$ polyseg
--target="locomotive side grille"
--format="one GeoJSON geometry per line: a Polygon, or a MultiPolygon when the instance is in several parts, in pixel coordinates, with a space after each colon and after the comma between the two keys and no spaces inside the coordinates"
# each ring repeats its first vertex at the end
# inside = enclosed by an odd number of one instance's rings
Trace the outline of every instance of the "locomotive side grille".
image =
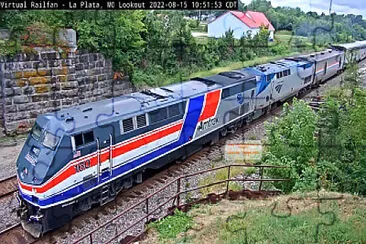
{"type": "Polygon", "coordinates": [[[133,124],[133,120],[134,119],[131,118],[123,120],[122,125],[123,123],[123,132],[125,133],[133,130],[134,128],[133,124]]]}
{"type": "Polygon", "coordinates": [[[140,115],[136,116],[137,126],[137,128],[140,128],[146,126],[146,118],[145,114],[140,115]]]}

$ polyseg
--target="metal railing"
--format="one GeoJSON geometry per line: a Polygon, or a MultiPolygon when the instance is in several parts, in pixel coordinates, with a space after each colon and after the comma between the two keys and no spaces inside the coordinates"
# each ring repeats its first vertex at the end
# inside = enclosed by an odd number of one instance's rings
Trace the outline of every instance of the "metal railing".
{"type": "MultiPolygon", "coordinates": [[[[182,207],[181,195],[207,188],[222,184],[226,184],[225,191],[219,194],[226,196],[229,192],[229,186],[230,182],[259,182],[258,191],[262,191],[262,186],[263,182],[271,182],[288,181],[292,179],[263,179],[264,168],[289,168],[284,166],[260,165],[234,164],[201,171],[194,173],[180,176],[162,187],[158,190],[150,194],[135,204],[129,207],[111,219],[86,234],[73,243],[84,243],[88,240],[89,243],[93,243],[93,235],[105,228],[112,225],[116,226],[115,235],[103,243],[109,243],[115,240],[119,237],[125,234],[138,224],[142,224],[144,225],[151,220],[153,215],[164,206],[171,202],[171,207],[176,208],[182,207]],[[182,190],[182,181],[191,177],[217,171],[222,169],[227,169],[227,178],[223,180],[218,180],[211,183],[182,190]],[[122,231],[118,231],[115,222],[123,218],[128,213],[135,209],[137,209],[142,206],[144,204],[144,215],[143,215],[136,219],[122,231]],[[233,167],[254,168],[259,168],[260,179],[252,178],[247,178],[243,179],[237,178],[230,178],[233,167]],[[175,185],[176,185],[176,193],[167,198],[164,202],[160,203],[153,208],[149,208],[149,203],[152,204],[149,200],[166,189],[175,185]]],[[[138,238],[135,234],[133,238],[125,242],[129,243],[138,238]]],[[[143,230],[138,234],[140,235],[145,231],[143,230]]],[[[167,216],[166,214],[159,218],[167,216]]]]}

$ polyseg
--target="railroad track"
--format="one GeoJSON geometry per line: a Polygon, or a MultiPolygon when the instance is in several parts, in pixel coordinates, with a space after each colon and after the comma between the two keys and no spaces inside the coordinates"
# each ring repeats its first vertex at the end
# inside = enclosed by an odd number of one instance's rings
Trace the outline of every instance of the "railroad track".
{"type": "Polygon", "coordinates": [[[17,177],[18,176],[14,175],[7,178],[3,179],[0,180],[0,199],[4,198],[13,194],[16,192],[17,192],[17,177]]]}
{"type": "Polygon", "coordinates": [[[19,222],[7,228],[0,231],[0,243],[6,244],[21,243],[26,243],[31,244],[29,243],[34,243],[38,240],[34,238],[24,230],[19,222]]]}

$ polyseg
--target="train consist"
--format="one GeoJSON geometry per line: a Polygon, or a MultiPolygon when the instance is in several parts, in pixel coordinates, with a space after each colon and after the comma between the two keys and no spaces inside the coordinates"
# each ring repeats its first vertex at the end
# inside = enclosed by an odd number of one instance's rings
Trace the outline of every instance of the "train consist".
{"type": "Polygon", "coordinates": [[[205,145],[215,143],[220,136],[224,136],[265,113],[274,105],[318,85],[343,70],[347,62],[363,60],[366,56],[366,41],[334,46],[327,51],[306,55],[288,58],[254,67],[240,69],[203,78],[196,78],[180,83],[86,104],[38,116],[36,121],[17,160],[17,172],[19,189],[18,198],[20,202],[18,211],[24,229],[36,236],[67,223],[75,216],[89,209],[95,205],[102,205],[115,198],[118,192],[142,181],[143,172],[148,169],[156,169],[176,160],[181,160],[199,150],[205,145]]]}

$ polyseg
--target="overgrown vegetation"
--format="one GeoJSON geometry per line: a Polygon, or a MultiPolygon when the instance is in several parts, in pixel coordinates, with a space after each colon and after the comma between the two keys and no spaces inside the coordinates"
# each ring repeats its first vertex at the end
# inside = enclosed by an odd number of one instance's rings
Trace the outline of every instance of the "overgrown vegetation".
{"type": "Polygon", "coordinates": [[[292,40],[290,35],[279,35],[276,41],[268,44],[268,32],[264,28],[254,38],[247,37],[235,41],[232,32],[228,32],[224,38],[216,39],[207,38],[201,39],[192,37],[191,31],[206,31],[207,26],[203,25],[197,20],[188,20],[183,16],[192,14],[186,11],[58,11],[1,11],[0,16],[0,27],[9,29],[12,33],[10,40],[0,42],[0,54],[11,56],[19,52],[31,52],[33,46],[61,47],[65,46],[59,39],[58,30],[62,28],[74,28],[77,32],[78,48],[92,52],[101,52],[108,58],[112,58],[114,70],[130,76],[136,86],[159,86],[188,79],[196,72],[208,70],[220,66],[231,68],[231,63],[236,63],[235,67],[241,67],[252,64],[246,62],[260,63],[263,57],[270,59],[274,56],[281,57],[297,52],[319,48],[311,45],[308,39],[297,37],[292,40]]]}
{"type": "MultiPolygon", "coordinates": [[[[315,200],[319,193],[312,192],[305,194],[294,194],[263,200],[223,201],[216,204],[200,205],[191,210],[186,214],[192,217],[193,227],[178,235],[172,240],[159,238],[161,243],[366,243],[365,229],[366,225],[365,217],[366,210],[363,206],[364,199],[349,195],[325,192],[320,193],[321,197],[334,198],[335,200],[319,202],[315,200]]],[[[155,233],[149,231],[146,239],[142,240],[142,244],[156,242],[155,233]]]]}
{"type": "MultiPolygon", "coordinates": [[[[257,170],[257,169],[253,167],[252,168],[248,167],[231,167],[230,171],[230,175],[228,175],[228,169],[224,168],[216,171],[212,174],[206,177],[205,177],[199,181],[199,186],[202,186],[210,184],[228,179],[241,175],[250,175],[258,171],[257,170]]],[[[226,189],[226,183],[222,183],[210,187],[201,189],[200,192],[204,195],[214,192],[221,192],[226,189]]],[[[233,191],[242,190],[243,187],[237,182],[230,182],[229,185],[229,190],[235,190],[233,191]]],[[[237,162],[237,164],[244,164],[249,162],[237,162]]]]}
{"type": "Polygon", "coordinates": [[[326,102],[318,114],[312,111],[310,107],[303,102],[295,100],[292,107],[285,105],[284,110],[284,116],[267,126],[268,137],[265,158],[266,163],[289,166],[289,170],[269,170],[269,175],[276,177],[290,177],[295,179],[291,182],[283,183],[277,183],[276,186],[287,192],[298,190],[306,191],[324,188],[329,190],[354,193],[364,195],[366,194],[366,154],[365,148],[366,142],[366,131],[365,127],[366,115],[366,90],[359,88],[360,75],[356,64],[351,64],[346,71],[344,86],[332,90],[326,97],[326,102]]]}
{"type": "Polygon", "coordinates": [[[319,15],[314,12],[305,13],[298,8],[281,7],[273,8],[270,2],[265,0],[255,0],[247,6],[240,4],[240,10],[244,11],[249,10],[260,11],[265,13],[278,32],[274,42],[268,44],[268,32],[264,29],[257,35],[252,38],[248,36],[239,40],[234,39],[232,33],[228,32],[224,38],[217,39],[205,38],[192,38],[191,31],[207,31],[207,26],[199,22],[201,14],[211,14],[220,15],[224,11],[75,11],[62,10],[52,11],[0,11],[0,27],[9,29],[12,33],[10,40],[0,41],[0,55],[6,55],[11,56],[19,52],[33,52],[29,47],[38,46],[61,47],[65,46],[59,39],[58,32],[59,28],[72,28],[77,31],[78,47],[91,52],[101,52],[108,58],[112,58],[114,70],[131,76],[133,82],[139,86],[157,86],[188,79],[193,73],[208,70],[220,66],[231,68],[231,63],[239,64],[234,67],[242,67],[250,64],[245,62],[256,60],[258,64],[263,56],[267,58],[274,56],[281,57],[306,50],[317,50],[335,42],[348,42],[366,38],[366,22],[361,16],[349,15],[319,15]],[[198,16],[198,19],[186,19],[185,16],[198,16]]]}
{"type": "Polygon", "coordinates": [[[221,220],[216,222],[215,228],[218,232],[218,239],[226,243],[314,243],[319,241],[321,243],[360,243],[366,241],[366,236],[362,234],[362,229],[366,228],[365,222],[361,220],[366,213],[364,208],[357,207],[351,210],[351,216],[346,216],[346,213],[342,213],[340,209],[336,203],[326,203],[327,207],[323,207],[339,216],[332,225],[321,228],[318,235],[316,233],[317,226],[321,223],[332,223],[332,219],[333,215],[321,215],[314,205],[307,209],[299,213],[293,214],[287,218],[278,218],[272,214],[267,208],[263,208],[251,209],[245,212],[239,212],[230,216],[230,221],[221,220]]]}
{"type": "Polygon", "coordinates": [[[180,211],[177,208],[174,213],[174,215],[164,218],[159,221],[150,223],[148,228],[155,228],[159,234],[159,238],[160,240],[169,239],[175,238],[179,233],[181,233],[185,232],[192,227],[193,224],[193,220],[191,216],[187,215],[187,213],[180,211]]]}

